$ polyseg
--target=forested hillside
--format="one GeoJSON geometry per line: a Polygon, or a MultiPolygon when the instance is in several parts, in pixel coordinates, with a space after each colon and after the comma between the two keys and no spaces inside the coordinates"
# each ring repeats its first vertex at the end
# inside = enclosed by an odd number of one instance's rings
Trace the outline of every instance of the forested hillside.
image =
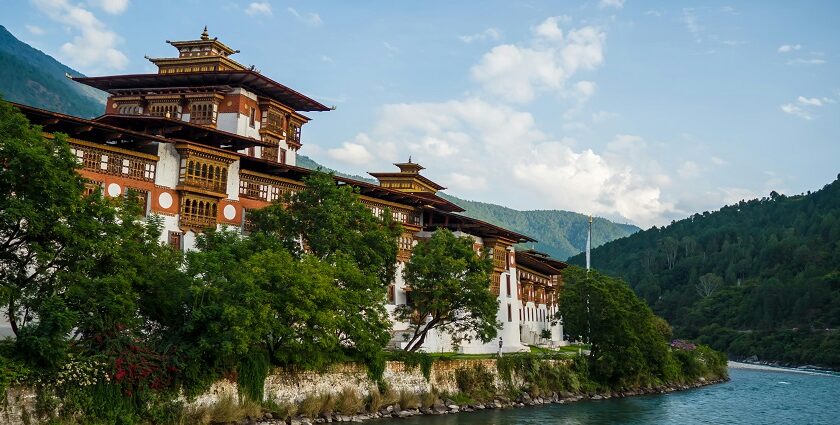
{"type": "MultiPolygon", "coordinates": [[[[593,251],[592,266],[605,273],[622,277],[661,315],[673,325],[676,336],[695,339],[739,357],[756,356],[760,359],[795,364],[817,364],[839,368],[840,364],[840,223],[840,175],[837,180],[817,192],[794,196],[785,196],[772,192],[769,197],[724,207],[717,212],[697,214],[662,228],[653,228],[607,244],[593,251]]],[[[569,260],[574,264],[581,264],[586,260],[580,255],[569,260]]]]}
{"type": "Polygon", "coordinates": [[[65,76],[66,72],[77,77],[82,74],[60,63],[53,58],[17,39],[0,24],[0,95],[3,99],[67,114],[88,118],[100,115],[104,110],[104,93],[72,81],[65,76]]]}
{"type": "MultiPolygon", "coordinates": [[[[540,242],[527,245],[561,260],[584,251],[587,235],[588,217],[582,214],[563,210],[533,210],[521,211],[494,204],[465,200],[445,194],[440,195],[465,209],[464,215],[483,220],[533,237],[540,242]]],[[[633,225],[616,223],[596,216],[593,223],[593,246],[599,246],[605,243],[638,232],[639,228],[633,225]]]]}

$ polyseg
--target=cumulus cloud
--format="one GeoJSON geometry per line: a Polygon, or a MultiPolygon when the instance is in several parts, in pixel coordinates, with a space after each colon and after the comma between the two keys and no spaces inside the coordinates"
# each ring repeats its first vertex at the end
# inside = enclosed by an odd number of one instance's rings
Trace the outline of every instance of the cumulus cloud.
{"type": "Polygon", "coordinates": [[[802,96],[797,97],[797,102],[802,105],[819,106],[823,106],[823,102],[821,99],[817,98],[809,98],[802,96]]]}
{"type": "Polygon", "coordinates": [[[354,141],[349,141],[343,142],[341,147],[327,150],[327,155],[333,159],[355,165],[364,165],[368,163],[373,159],[373,155],[368,150],[364,144],[369,144],[369,141],[366,136],[361,135],[354,141]]]}
{"type": "MultiPolygon", "coordinates": [[[[467,191],[475,195],[490,191],[495,199],[507,199],[506,205],[516,208],[556,208],[587,212],[617,218],[628,219],[643,225],[653,224],[673,209],[673,205],[663,200],[659,185],[668,177],[637,171],[624,154],[604,155],[587,148],[579,149],[573,139],[552,137],[539,130],[532,115],[507,105],[475,97],[441,102],[391,104],[383,106],[374,127],[328,153],[333,159],[378,170],[389,169],[392,162],[412,156],[415,160],[429,166],[427,173],[432,179],[437,178],[455,193],[467,191]],[[528,199],[527,204],[517,204],[517,200],[528,199]]],[[[621,135],[616,137],[614,148],[644,149],[645,143],[639,136],[621,135]]]]}
{"type": "Polygon", "coordinates": [[[781,110],[786,113],[792,115],[808,120],[812,120],[813,116],[809,112],[802,108],[791,103],[787,103],[780,106],[781,110]]]}
{"type": "MultiPolygon", "coordinates": [[[[92,13],[80,4],[72,4],[67,0],[32,0],[38,9],[54,21],[70,28],[74,35],[71,41],[66,42],[60,47],[61,57],[75,67],[95,72],[100,69],[124,69],[129,60],[117,47],[122,41],[121,37],[111,30],[92,13]]],[[[127,2],[98,2],[103,4],[107,3],[112,11],[122,10],[123,4],[127,5],[127,2]]]]}
{"type": "Polygon", "coordinates": [[[129,0],[89,0],[89,3],[104,10],[106,13],[113,14],[120,14],[126,10],[129,4],[129,0]]]}
{"type": "Polygon", "coordinates": [[[567,81],[579,71],[595,69],[603,63],[604,53],[605,33],[596,27],[588,26],[572,29],[564,33],[560,26],[566,17],[550,17],[532,29],[533,37],[527,45],[504,44],[496,46],[484,55],[479,63],[471,68],[471,77],[487,91],[507,101],[523,103],[533,100],[539,92],[546,91],[562,95],[567,93],[567,81]]]}
{"type": "Polygon", "coordinates": [[[599,3],[599,8],[615,8],[619,9],[623,8],[625,1],[626,0],[600,0],[599,3]]]}
{"type": "Polygon", "coordinates": [[[827,63],[824,59],[817,58],[798,58],[787,61],[787,65],[819,65],[827,63]]]}
{"type": "Polygon", "coordinates": [[[463,35],[458,37],[461,41],[468,44],[479,41],[496,41],[500,39],[501,35],[500,31],[495,28],[488,28],[481,32],[475,34],[467,35],[463,35]]]}
{"type": "Polygon", "coordinates": [[[248,5],[244,12],[250,16],[255,16],[259,15],[270,16],[273,14],[272,9],[270,3],[266,2],[253,2],[248,5]]]}
{"type": "Polygon", "coordinates": [[[319,14],[311,12],[302,14],[295,9],[291,7],[287,8],[288,12],[294,16],[298,20],[308,25],[313,27],[317,27],[322,26],[323,22],[319,14]]]}
{"type": "Polygon", "coordinates": [[[787,53],[800,50],[802,45],[798,44],[785,44],[780,46],[777,50],[778,53],[787,53]]]}
{"type": "Polygon", "coordinates": [[[785,113],[792,115],[808,120],[814,119],[813,111],[828,104],[832,104],[836,102],[834,99],[827,97],[814,97],[798,96],[794,102],[784,104],[779,107],[785,113]]]}

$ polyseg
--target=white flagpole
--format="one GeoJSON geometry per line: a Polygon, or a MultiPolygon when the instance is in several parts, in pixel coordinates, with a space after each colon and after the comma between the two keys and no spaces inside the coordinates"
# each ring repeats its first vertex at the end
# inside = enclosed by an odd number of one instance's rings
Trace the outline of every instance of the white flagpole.
{"type": "Polygon", "coordinates": [[[592,225],[593,219],[591,215],[589,217],[588,230],[586,246],[586,270],[589,271],[591,266],[591,247],[592,229],[592,225]]]}

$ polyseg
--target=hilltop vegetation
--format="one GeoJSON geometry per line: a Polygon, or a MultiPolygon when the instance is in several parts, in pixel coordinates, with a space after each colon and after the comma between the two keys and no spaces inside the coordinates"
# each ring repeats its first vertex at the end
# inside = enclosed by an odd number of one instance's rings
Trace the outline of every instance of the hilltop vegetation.
{"type": "Polygon", "coordinates": [[[65,77],[65,73],[80,77],[82,74],[60,63],[53,58],[17,39],[0,24],[0,94],[6,100],[63,113],[88,118],[103,114],[105,95],[97,90],[74,82],[65,77]]]}
{"type": "MultiPolygon", "coordinates": [[[[565,259],[584,251],[587,235],[588,217],[583,214],[560,210],[534,210],[522,211],[494,204],[465,200],[446,194],[441,194],[442,197],[465,209],[464,215],[489,222],[535,238],[539,242],[527,246],[543,252],[559,259],[565,259]]],[[[607,242],[630,235],[641,229],[633,225],[616,223],[596,216],[593,223],[592,247],[599,246],[607,242]]]]}
{"type": "MultiPolygon", "coordinates": [[[[605,273],[621,277],[662,316],[671,323],[677,336],[698,340],[737,357],[757,357],[764,360],[798,364],[817,364],[836,368],[840,367],[840,277],[840,175],[837,180],[817,192],[794,196],[785,196],[774,192],[768,197],[724,207],[718,211],[697,214],[662,228],[655,227],[607,244],[593,251],[593,267],[605,273]]],[[[580,254],[569,261],[580,265],[586,260],[580,254]]]]}

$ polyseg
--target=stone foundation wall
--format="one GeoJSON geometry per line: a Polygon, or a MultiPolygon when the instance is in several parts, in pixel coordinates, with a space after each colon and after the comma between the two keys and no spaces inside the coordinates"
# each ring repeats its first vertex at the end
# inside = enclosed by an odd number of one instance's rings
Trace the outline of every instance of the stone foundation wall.
{"type": "MultiPolygon", "coordinates": [[[[355,389],[363,396],[368,395],[370,389],[376,387],[376,383],[369,379],[366,367],[355,364],[343,364],[334,366],[325,372],[289,372],[278,368],[266,379],[264,389],[265,398],[279,403],[288,402],[300,402],[309,395],[336,394],[346,387],[355,389]]],[[[455,370],[481,365],[495,377],[497,386],[503,385],[496,370],[496,363],[494,359],[467,359],[462,360],[434,361],[428,382],[424,377],[419,366],[408,369],[403,362],[395,361],[387,362],[383,377],[384,382],[391,388],[397,391],[407,391],[419,394],[431,391],[433,387],[439,392],[454,393],[458,391],[455,376],[455,370]]],[[[238,398],[237,385],[228,381],[219,381],[213,385],[209,391],[195,399],[191,404],[195,406],[213,404],[221,398],[229,397],[238,398]]]]}
{"type": "MultiPolygon", "coordinates": [[[[348,387],[355,389],[363,396],[367,396],[370,389],[376,387],[376,383],[369,379],[366,367],[355,364],[343,364],[334,366],[325,372],[291,372],[276,368],[266,380],[264,390],[265,398],[279,403],[298,403],[309,395],[336,394],[348,387]]],[[[431,391],[433,387],[440,392],[458,392],[454,371],[464,368],[471,368],[479,364],[495,376],[497,385],[501,385],[494,359],[469,359],[461,360],[434,361],[428,382],[424,377],[419,366],[408,369],[403,362],[395,361],[387,362],[383,378],[388,387],[398,391],[406,391],[419,394],[431,391]]],[[[29,417],[32,425],[40,423],[34,419],[35,399],[34,391],[22,388],[12,388],[7,393],[6,407],[0,406],[0,424],[23,425],[25,416],[29,417]]],[[[210,406],[225,398],[238,399],[237,383],[226,380],[220,380],[212,385],[209,390],[188,403],[190,407],[210,406]]]]}

